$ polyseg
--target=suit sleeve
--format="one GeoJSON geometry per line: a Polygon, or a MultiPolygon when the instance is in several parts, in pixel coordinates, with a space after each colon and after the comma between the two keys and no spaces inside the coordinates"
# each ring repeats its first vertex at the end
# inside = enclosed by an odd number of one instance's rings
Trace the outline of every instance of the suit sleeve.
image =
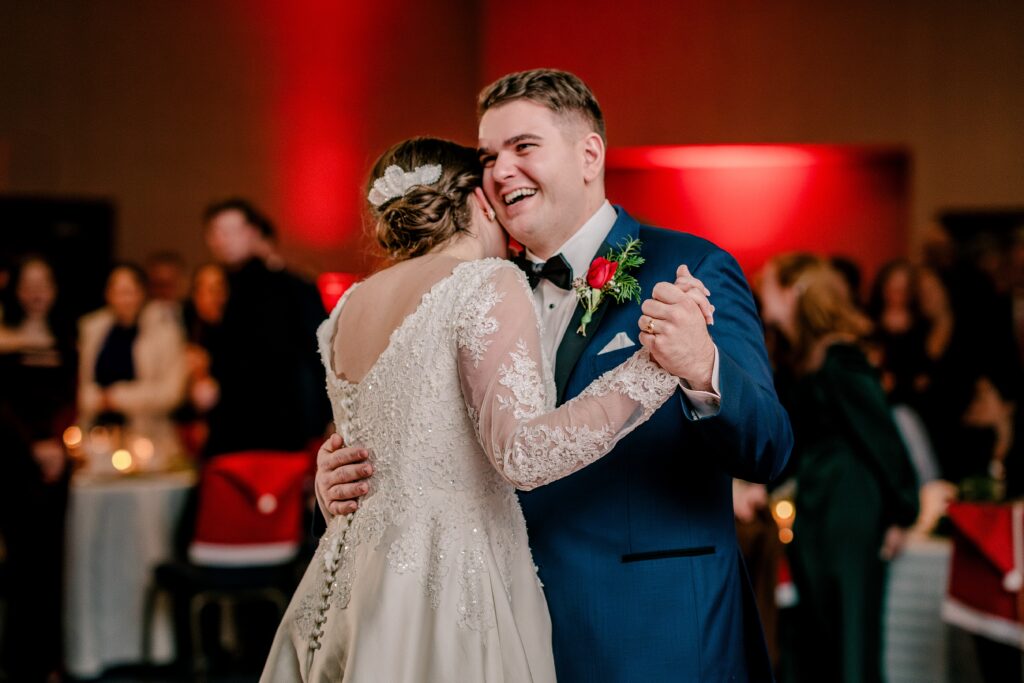
{"type": "MultiPolygon", "coordinates": [[[[708,329],[719,352],[719,386],[721,405],[718,415],[696,422],[698,433],[703,437],[710,456],[718,458],[730,476],[764,484],[778,476],[785,466],[793,446],[793,437],[788,415],[777,397],[765,348],[763,328],[745,277],[735,260],[721,249],[713,248],[695,265],[689,263],[691,271],[711,292],[711,300],[715,307],[715,324],[708,329]]],[[[686,419],[692,419],[691,409],[680,391],[679,399],[686,419]]]]}

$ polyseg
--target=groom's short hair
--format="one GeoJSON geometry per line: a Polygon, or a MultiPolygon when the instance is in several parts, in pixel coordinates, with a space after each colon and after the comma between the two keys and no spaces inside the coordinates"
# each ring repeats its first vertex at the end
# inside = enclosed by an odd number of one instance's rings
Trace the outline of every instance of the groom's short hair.
{"type": "Polygon", "coordinates": [[[535,69],[506,75],[485,88],[480,94],[478,100],[478,117],[490,109],[520,99],[528,99],[546,107],[558,114],[578,116],[607,143],[604,118],[596,98],[588,86],[578,76],[565,71],[550,69],[535,69]]]}

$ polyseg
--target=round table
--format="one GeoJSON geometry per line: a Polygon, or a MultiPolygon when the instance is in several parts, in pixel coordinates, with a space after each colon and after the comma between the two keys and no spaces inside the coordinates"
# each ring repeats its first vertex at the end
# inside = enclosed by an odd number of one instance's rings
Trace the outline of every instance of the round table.
{"type": "MultiPolygon", "coordinates": [[[[190,490],[196,485],[196,475],[191,470],[171,473],[91,476],[84,472],[76,473],[71,482],[66,533],[66,555],[64,628],[65,632],[65,663],[69,673],[80,678],[95,678],[112,665],[136,663],[143,659],[142,644],[144,602],[154,567],[172,557],[175,533],[190,490]]],[[[170,606],[164,603],[156,606],[152,628],[152,662],[165,663],[174,658],[170,606]]]]}

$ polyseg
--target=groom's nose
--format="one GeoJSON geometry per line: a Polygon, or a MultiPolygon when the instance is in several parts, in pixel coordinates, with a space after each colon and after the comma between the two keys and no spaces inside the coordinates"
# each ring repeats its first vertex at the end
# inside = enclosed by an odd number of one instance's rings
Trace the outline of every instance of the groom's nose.
{"type": "Polygon", "coordinates": [[[501,182],[509,179],[513,177],[516,170],[514,156],[510,154],[503,153],[499,153],[495,159],[492,170],[493,176],[496,181],[501,182]]]}

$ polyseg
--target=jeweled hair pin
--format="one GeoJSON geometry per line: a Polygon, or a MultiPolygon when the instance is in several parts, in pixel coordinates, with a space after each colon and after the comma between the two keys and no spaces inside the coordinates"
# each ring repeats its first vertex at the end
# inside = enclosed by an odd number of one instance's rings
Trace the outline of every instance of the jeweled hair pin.
{"type": "Polygon", "coordinates": [[[404,171],[399,165],[391,165],[386,168],[382,176],[375,180],[368,195],[368,200],[375,208],[379,208],[385,203],[395,198],[403,196],[412,188],[418,185],[430,185],[437,182],[441,178],[442,168],[439,164],[420,165],[411,171],[404,171]]]}

